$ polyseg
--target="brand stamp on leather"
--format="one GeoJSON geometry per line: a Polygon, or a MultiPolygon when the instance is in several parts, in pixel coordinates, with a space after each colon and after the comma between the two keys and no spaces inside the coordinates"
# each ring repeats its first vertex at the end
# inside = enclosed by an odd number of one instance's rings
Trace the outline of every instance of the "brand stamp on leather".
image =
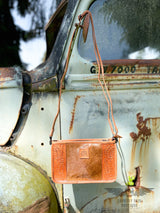
{"type": "Polygon", "coordinates": [[[79,150],[79,154],[80,158],[84,159],[88,159],[89,157],[89,148],[88,147],[86,148],[82,148],[79,150]]]}

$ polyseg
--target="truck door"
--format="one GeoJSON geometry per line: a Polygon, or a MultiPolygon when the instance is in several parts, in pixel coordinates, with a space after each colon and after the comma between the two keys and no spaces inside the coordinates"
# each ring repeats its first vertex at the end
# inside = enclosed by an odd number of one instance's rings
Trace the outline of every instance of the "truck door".
{"type": "MultiPolygon", "coordinates": [[[[136,177],[136,168],[140,169],[140,183],[138,187],[133,186],[129,187],[125,185],[122,174],[121,157],[118,157],[117,179],[115,183],[97,184],[64,184],[64,198],[69,198],[71,203],[70,208],[70,212],[144,212],[148,211],[152,212],[160,209],[160,205],[158,199],[160,192],[159,184],[160,176],[159,166],[160,162],[159,151],[160,147],[159,143],[160,137],[160,103],[159,99],[160,85],[160,62],[159,58],[160,54],[159,49],[160,40],[158,30],[160,26],[159,17],[160,3],[154,0],[140,1],[117,0],[113,1],[109,0],[99,0],[95,1],[80,1],[73,23],[79,22],[76,17],[85,10],[89,9],[93,16],[97,42],[103,62],[105,73],[105,80],[110,92],[113,104],[113,112],[121,137],[121,145],[123,152],[127,175],[136,177]]],[[[97,79],[97,65],[94,53],[91,31],[90,26],[86,42],[83,41],[82,30],[79,33],[71,56],[68,71],[65,80],[65,87],[62,92],[61,109],[61,139],[90,138],[105,138],[112,137],[107,118],[107,105],[97,79]]],[[[64,56],[65,61],[68,47],[64,56]]],[[[70,36],[73,32],[74,26],[73,27],[70,36]]]]}

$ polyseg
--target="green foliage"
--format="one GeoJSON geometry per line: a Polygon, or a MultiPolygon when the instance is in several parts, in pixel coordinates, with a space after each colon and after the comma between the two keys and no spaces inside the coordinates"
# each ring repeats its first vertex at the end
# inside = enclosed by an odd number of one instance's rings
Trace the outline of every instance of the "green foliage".
{"type": "Polygon", "coordinates": [[[24,66],[21,61],[19,56],[20,44],[20,39],[22,39],[26,41],[35,37],[40,36],[44,33],[44,26],[46,21],[45,18],[45,9],[43,5],[43,1],[41,0],[0,0],[0,67],[6,67],[15,65],[24,66]],[[22,30],[21,28],[15,25],[14,20],[11,14],[11,8],[12,10],[15,6],[18,12],[21,16],[25,17],[25,15],[30,14],[31,18],[30,29],[27,31],[22,30]]]}
{"type": "Polygon", "coordinates": [[[101,10],[110,23],[113,22],[117,23],[118,26],[122,27],[124,32],[123,33],[122,42],[124,39],[128,43],[130,48],[129,51],[133,52],[136,50],[140,50],[148,46],[155,49],[160,50],[160,37],[159,33],[160,25],[160,1],[158,0],[106,0],[103,5],[103,7],[101,10]]]}
{"type": "Polygon", "coordinates": [[[21,62],[18,54],[19,48],[19,40],[20,38],[18,30],[15,25],[13,21],[13,19],[10,12],[9,1],[10,0],[4,0],[6,1],[1,0],[0,3],[0,36],[1,34],[0,41],[0,66],[12,66],[16,64],[21,65],[21,62]]]}
{"type": "Polygon", "coordinates": [[[129,176],[128,179],[128,183],[126,185],[130,186],[134,186],[134,182],[135,178],[134,176],[129,176]]]}

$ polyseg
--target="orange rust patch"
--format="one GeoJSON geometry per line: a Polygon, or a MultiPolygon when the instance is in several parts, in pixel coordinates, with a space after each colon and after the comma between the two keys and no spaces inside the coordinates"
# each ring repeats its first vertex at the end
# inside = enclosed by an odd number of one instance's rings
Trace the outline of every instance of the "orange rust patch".
{"type": "Polygon", "coordinates": [[[142,117],[140,112],[139,114],[138,112],[137,117],[138,124],[136,125],[138,129],[138,134],[134,133],[135,132],[130,133],[130,135],[133,140],[134,141],[136,141],[139,137],[140,139],[140,136],[143,141],[148,138],[148,136],[152,135],[151,134],[151,129],[146,126],[147,121],[149,120],[148,118],[144,120],[143,121],[143,117],[142,117]]]}
{"type": "MultiPolygon", "coordinates": [[[[139,67],[152,66],[158,66],[160,65],[160,61],[155,59],[151,60],[147,60],[135,59],[119,59],[117,60],[103,60],[103,64],[108,66],[117,65],[117,66],[120,65],[120,66],[125,65],[138,65],[139,67]]],[[[96,62],[95,63],[96,65],[96,62]]]]}
{"type": "Polygon", "coordinates": [[[136,189],[140,188],[140,178],[141,180],[140,173],[140,167],[137,167],[135,168],[136,172],[136,176],[134,181],[134,185],[136,189]]]}
{"type": "Polygon", "coordinates": [[[22,211],[19,211],[19,213],[44,213],[49,211],[50,205],[50,199],[49,197],[45,197],[43,198],[42,198],[38,200],[33,204],[26,208],[22,211]]]}
{"type": "Polygon", "coordinates": [[[141,171],[143,179],[144,181],[144,176],[146,180],[147,179],[147,175],[145,174],[149,174],[150,170],[149,171],[150,167],[149,165],[152,159],[151,152],[151,150],[155,150],[158,145],[159,137],[159,130],[160,117],[148,118],[144,119],[141,115],[141,113],[138,113],[137,116],[137,121],[138,121],[137,125],[138,131],[137,133],[133,132],[130,133],[130,135],[133,141],[132,145],[130,163],[130,175],[133,175],[134,171],[134,168],[138,166],[142,167],[142,171],[141,171]],[[157,145],[154,144],[157,143],[157,145]]]}
{"type": "Polygon", "coordinates": [[[4,86],[3,85],[6,81],[10,81],[14,79],[14,76],[16,72],[15,72],[14,68],[0,68],[0,86],[4,86]]]}
{"type": "Polygon", "coordinates": [[[4,79],[4,80],[8,78],[12,78],[10,79],[14,78],[15,73],[16,73],[14,68],[12,67],[9,67],[5,68],[0,68],[0,74],[1,72],[0,79],[4,79]]]}
{"type": "Polygon", "coordinates": [[[133,168],[134,168],[135,157],[136,151],[136,143],[133,143],[132,146],[131,159],[131,163],[130,167],[133,168]]]}
{"type": "Polygon", "coordinates": [[[143,164],[144,166],[144,161],[145,161],[147,165],[148,160],[149,144],[149,139],[151,135],[151,128],[147,127],[147,125],[148,121],[152,118],[147,118],[144,120],[142,115],[141,117],[141,113],[138,113],[137,116],[137,121],[138,121],[137,125],[136,125],[138,129],[138,133],[132,132],[131,131],[130,135],[133,140],[131,155],[131,158],[130,167],[132,171],[135,166],[135,161],[138,156],[138,165],[142,166],[143,164]],[[136,154],[138,151],[138,155],[136,154]]]}
{"type": "Polygon", "coordinates": [[[78,100],[82,97],[80,96],[76,96],[73,107],[71,114],[72,114],[72,118],[70,124],[69,131],[69,135],[73,129],[74,120],[75,116],[76,107],[78,100]]]}

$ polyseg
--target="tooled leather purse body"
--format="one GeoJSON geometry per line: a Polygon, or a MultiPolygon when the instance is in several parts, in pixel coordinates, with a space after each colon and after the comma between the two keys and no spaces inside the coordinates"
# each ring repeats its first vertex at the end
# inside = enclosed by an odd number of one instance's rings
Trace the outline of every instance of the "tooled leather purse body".
{"type": "Polygon", "coordinates": [[[50,136],[50,141],[52,145],[51,150],[51,158],[52,180],[57,183],[102,183],[115,182],[117,175],[117,153],[116,144],[118,141],[118,130],[114,120],[112,106],[112,102],[106,83],[104,79],[104,71],[102,62],[97,45],[96,40],[93,22],[92,16],[90,11],[86,11],[79,16],[79,23],[75,25],[76,27],[73,33],[68,51],[66,63],[64,73],[62,77],[60,82],[59,97],[58,108],[56,116],[54,120],[50,136]],[[92,35],[95,53],[98,66],[98,81],[101,87],[108,106],[108,120],[113,136],[112,138],[85,139],[56,140],[52,140],[54,129],[55,124],[60,111],[61,92],[64,79],[68,68],[69,60],[73,46],[74,41],[78,32],[79,28],[83,28],[84,41],[87,35],[89,23],[91,20],[92,31],[92,35]],[[83,25],[81,23],[84,18],[83,25]]]}

